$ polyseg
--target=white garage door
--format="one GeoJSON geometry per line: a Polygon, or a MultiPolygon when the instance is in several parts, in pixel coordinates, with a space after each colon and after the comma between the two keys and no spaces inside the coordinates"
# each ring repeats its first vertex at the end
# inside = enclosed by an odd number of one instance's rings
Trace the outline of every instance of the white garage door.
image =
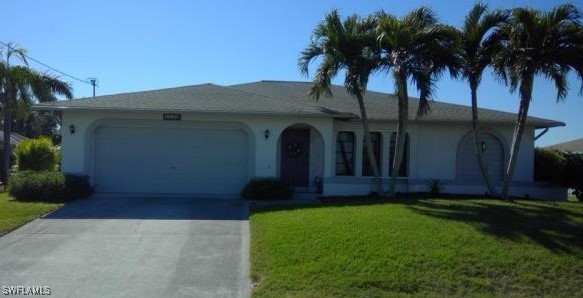
{"type": "Polygon", "coordinates": [[[206,195],[237,195],[247,181],[249,153],[248,136],[244,131],[236,129],[215,129],[139,127],[106,127],[97,128],[94,135],[94,168],[96,191],[101,192],[189,194],[206,195]]]}

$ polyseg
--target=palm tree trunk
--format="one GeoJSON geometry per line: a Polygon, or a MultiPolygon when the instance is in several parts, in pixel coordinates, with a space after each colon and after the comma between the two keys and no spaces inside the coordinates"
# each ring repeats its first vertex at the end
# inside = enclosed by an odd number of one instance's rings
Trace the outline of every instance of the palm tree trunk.
{"type": "Polygon", "coordinates": [[[10,165],[11,150],[10,137],[12,126],[11,100],[10,88],[6,86],[6,92],[4,100],[3,121],[3,156],[4,160],[3,169],[3,173],[4,183],[6,184],[8,180],[10,165]]]}
{"type": "Polygon", "coordinates": [[[498,196],[498,194],[489,174],[486,163],[485,163],[481,146],[481,140],[479,132],[478,106],[477,101],[477,84],[475,80],[470,80],[471,95],[472,109],[472,125],[474,141],[474,145],[479,167],[490,196],[498,196]]]}
{"type": "Polygon", "coordinates": [[[531,99],[534,75],[535,74],[527,74],[522,76],[520,88],[520,97],[521,97],[518,117],[515,128],[508,166],[505,175],[501,195],[501,199],[508,199],[509,195],[509,189],[513,176],[520,145],[526,122],[528,115],[528,111],[531,99]]]}
{"type": "Polygon", "coordinates": [[[406,126],[408,119],[408,105],[407,82],[406,72],[402,70],[395,72],[395,79],[397,88],[398,106],[398,116],[397,131],[395,149],[395,153],[393,159],[393,164],[390,183],[389,185],[388,196],[393,197],[395,196],[396,183],[401,165],[406,139],[406,126]]]}
{"type": "Polygon", "coordinates": [[[375,186],[377,191],[377,195],[379,198],[383,196],[383,191],[380,176],[379,170],[376,158],[373,151],[372,141],[371,140],[369,127],[368,118],[362,95],[357,95],[358,102],[360,110],[362,123],[364,131],[364,136],[365,146],[364,150],[366,150],[367,154],[374,177],[375,186]]]}

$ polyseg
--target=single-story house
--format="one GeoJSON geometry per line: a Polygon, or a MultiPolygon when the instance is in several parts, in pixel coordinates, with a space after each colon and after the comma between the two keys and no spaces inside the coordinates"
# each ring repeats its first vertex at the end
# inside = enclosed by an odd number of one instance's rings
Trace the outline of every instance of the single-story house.
{"type": "Polygon", "coordinates": [[[558,151],[564,152],[580,154],[583,154],[583,138],[581,138],[577,139],[544,147],[546,148],[560,150],[558,151]]]}
{"type": "MultiPolygon", "coordinates": [[[[332,87],[333,96],[314,100],[308,93],[310,82],[262,81],[228,86],[206,84],[139,92],[118,94],[39,104],[33,107],[38,110],[58,110],[62,112],[62,172],[88,174],[98,193],[140,193],[185,194],[204,196],[237,196],[250,179],[258,177],[277,177],[289,181],[297,192],[321,192],[325,195],[346,195],[367,194],[374,190],[373,178],[363,150],[363,134],[357,101],[340,86],[332,87]]],[[[471,109],[465,106],[434,101],[430,114],[421,118],[415,118],[418,100],[411,99],[406,153],[397,186],[399,192],[426,192],[428,180],[439,179],[446,193],[484,194],[486,190],[477,166],[471,132],[471,109]]],[[[378,160],[384,187],[388,186],[394,147],[397,113],[397,101],[394,95],[369,91],[365,97],[372,132],[374,151],[378,160]]],[[[554,188],[533,182],[533,165],[535,130],[566,125],[562,122],[530,117],[524,134],[511,191],[511,195],[547,198],[566,198],[566,189],[554,188]]],[[[514,114],[482,108],[480,115],[483,125],[483,150],[492,177],[500,186],[512,138],[515,118],[514,114]]]]}

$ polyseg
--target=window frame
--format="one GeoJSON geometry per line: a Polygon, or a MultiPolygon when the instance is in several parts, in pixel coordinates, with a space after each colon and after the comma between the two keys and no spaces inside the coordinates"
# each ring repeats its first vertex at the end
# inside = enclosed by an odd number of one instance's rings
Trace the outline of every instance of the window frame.
{"type": "MultiPolygon", "coordinates": [[[[402,177],[404,178],[409,177],[409,167],[410,145],[410,138],[409,133],[406,133],[405,147],[403,154],[403,158],[401,162],[401,167],[399,170],[397,177],[402,177]]],[[[389,145],[389,176],[392,176],[392,170],[393,166],[396,143],[396,132],[392,132],[390,136],[389,145]]]]}
{"type": "Polygon", "coordinates": [[[356,152],[356,137],[354,132],[350,131],[339,131],[336,135],[335,162],[335,176],[355,176],[356,152]],[[341,136],[347,136],[348,139],[341,139],[341,136]],[[347,145],[352,147],[346,148],[347,145]],[[339,160],[339,153],[341,157],[339,160]],[[345,171],[338,171],[342,169],[345,171]],[[351,149],[348,152],[347,149],[351,149]]]}
{"type": "MultiPolygon", "coordinates": [[[[379,132],[370,132],[372,147],[373,145],[373,153],[375,156],[377,164],[377,167],[379,171],[379,175],[382,176],[381,164],[382,146],[382,134],[379,132]]],[[[362,161],[362,168],[361,175],[364,177],[369,177],[374,176],[368,157],[366,149],[365,140],[363,137],[363,147],[362,154],[363,152],[362,161]]]]}

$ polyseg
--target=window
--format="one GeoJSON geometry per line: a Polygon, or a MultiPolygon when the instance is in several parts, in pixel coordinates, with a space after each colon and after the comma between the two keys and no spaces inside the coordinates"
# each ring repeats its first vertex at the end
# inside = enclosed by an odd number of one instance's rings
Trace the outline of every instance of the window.
{"type": "MultiPolygon", "coordinates": [[[[399,177],[408,177],[408,163],[409,149],[409,145],[410,141],[409,134],[406,134],[405,146],[402,159],[400,168],[398,174],[399,177]]],[[[389,154],[389,172],[392,176],[392,171],[394,160],[396,140],[396,131],[391,136],[389,154]]]]}
{"type": "MultiPolygon", "coordinates": [[[[381,171],[380,167],[381,151],[381,133],[377,132],[371,132],[370,135],[373,151],[379,171],[381,171]]],[[[365,142],[363,139],[363,155],[362,176],[372,176],[374,175],[370,164],[367,151],[365,142]]]]}
{"type": "Polygon", "coordinates": [[[354,168],[355,146],[355,137],[354,133],[350,132],[339,132],[337,136],[336,149],[336,176],[354,176],[354,168]]]}

